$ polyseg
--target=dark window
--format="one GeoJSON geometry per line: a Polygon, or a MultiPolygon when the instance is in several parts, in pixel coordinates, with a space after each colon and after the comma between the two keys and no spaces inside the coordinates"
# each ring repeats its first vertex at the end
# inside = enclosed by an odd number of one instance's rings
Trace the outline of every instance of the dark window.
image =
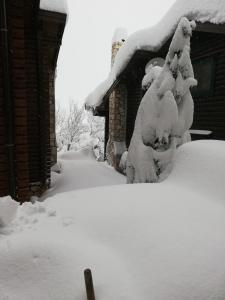
{"type": "Polygon", "coordinates": [[[194,75],[197,81],[198,81],[198,85],[196,87],[192,88],[192,95],[195,97],[202,97],[211,96],[213,93],[214,77],[215,69],[215,65],[214,58],[212,57],[206,57],[208,58],[204,58],[194,61],[193,62],[194,75]]]}

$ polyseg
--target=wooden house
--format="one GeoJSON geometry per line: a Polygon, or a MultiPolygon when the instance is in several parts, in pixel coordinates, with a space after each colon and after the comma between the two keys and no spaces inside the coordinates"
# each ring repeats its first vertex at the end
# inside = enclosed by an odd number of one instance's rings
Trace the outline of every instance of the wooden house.
{"type": "MultiPolygon", "coordinates": [[[[191,129],[192,139],[198,139],[207,138],[225,140],[225,9],[215,5],[220,2],[215,0],[213,14],[215,11],[220,12],[220,19],[219,24],[214,24],[209,12],[205,16],[205,22],[200,21],[197,12],[190,14],[187,12],[180,15],[186,15],[190,20],[195,20],[197,25],[191,37],[191,58],[194,69],[195,77],[198,81],[198,86],[192,90],[192,94],[194,101],[195,109],[193,125],[191,129]]],[[[123,66],[119,68],[117,63],[116,78],[112,84],[105,84],[104,88],[101,92],[101,99],[97,99],[97,105],[92,105],[95,115],[105,116],[106,120],[106,142],[109,141],[107,148],[108,156],[111,157],[112,164],[117,167],[120,156],[126,147],[128,148],[132,136],[137,110],[144,93],[142,89],[142,80],[145,74],[145,65],[152,59],[158,57],[165,58],[175,29],[175,26],[167,35],[165,24],[169,20],[162,20],[161,31],[164,27],[165,35],[161,43],[155,47],[151,47],[151,39],[148,45],[140,46],[133,50],[132,55],[130,55],[129,40],[127,48],[125,43],[122,50],[123,58],[119,60],[124,61],[123,66]],[[124,146],[116,147],[118,143],[124,143],[124,146]],[[129,57],[124,54],[127,50],[129,57]],[[121,148],[117,152],[116,148],[121,148]]],[[[164,18],[169,18],[173,14],[174,6],[164,18]]],[[[157,33],[157,28],[153,27],[150,35],[154,36],[154,29],[157,33]]],[[[201,13],[201,8],[198,8],[198,14],[201,13]]],[[[200,4],[204,8],[204,0],[200,4]]],[[[87,106],[90,98],[87,98],[87,106]]],[[[182,6],[182,1],[178,2],[182,6]]]]}
{"type": "Polygon", "coordinates": [[[56,159],[54,107],[55,103],[54,92],[56,64],[66,20],[66,13],[51,11],[40,9],[40,0],[0,0],[0,7],[0,86],[0,196],[10,195],[21,202],[28,201],[32,195],[39,195],[50,185],[50,168],[56,159]]]}

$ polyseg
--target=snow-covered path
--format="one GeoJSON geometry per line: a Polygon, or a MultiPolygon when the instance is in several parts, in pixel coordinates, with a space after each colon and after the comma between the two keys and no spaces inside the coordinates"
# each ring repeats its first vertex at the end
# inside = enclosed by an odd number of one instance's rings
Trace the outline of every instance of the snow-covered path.
{"type": "Polygon", "coordinates": [[[126,182],[126,178],[122,175],[115,171],[112,167],[108,166],[106,162],[97,162],[91,154],[89,149],[78,152],[71,151],[63,154],[59,156],[59,161],[62,170],[62,174],[52,173],[52,187],[42,198],[45,199],[54,195],[65,192],[101,186],[123,184],[126,182]]]}
{"type": "MultiPolygon", "coordinates": [[[[77,153],[71,152],[61,157],[63,172],[57,176],[54,189],[48,194],[53,196],[43,202],[25,203],[16,210],[7,205],[8,219],[5,226],[0,227],[0,300],[86,300],[83,270],[90,267],[93,273],[96,300],[147,300],[151,299],[164,300],[225,300],[225,237],[224,233],[225,223],[225,187],[224,183],[225,173],[225,141],[200,141],[185,144],[178,149],[172,173],[167,180],[159,184],[135,184],[131,185],[121,184],[124,178],[102,163],[97,163],[85,153],[77,153]],[[109,184],[112,186],[81,189],[85,184],[90,187],[109,184]]],[[[0,221],[2,213],[5,218],[4,202],[0,207],[0,221]]]]}

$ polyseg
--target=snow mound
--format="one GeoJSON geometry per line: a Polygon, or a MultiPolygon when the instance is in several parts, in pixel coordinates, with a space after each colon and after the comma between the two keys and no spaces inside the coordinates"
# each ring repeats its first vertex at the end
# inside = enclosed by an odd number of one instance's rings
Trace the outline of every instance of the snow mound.
{"type": "Polygon", "coordinates": [[[8,196],[0,198],[0,227],[4,227],[8,225],[11,221],[12,222],[16,215],[19,204],[19,203],[13,200],[10,196],[8,196]]]}
{"type": "Polygon", "coordinates": [[[0,300],[37,300],[86,299],[83,272],[87,267],[92,269],[97,300],[113,300],[117,299],[142,300],[150,299],[165,300],[225,300],[225,237],[224,233],[225,223],[225,200],[221,203],[224,187],[225,141],[198,141],[183,145],[178,150],[175,160],[175,167],[169,178],[162,183],[152,184],[120,185],[89,189],[63,193],[50,198],[42,204],[35,203],[32,209],[27,204],[21,206],[15,222],[21,224],[21,216],[28,217],[28,224],[21,227],[21,231],[5,236],[0,236],[0,300]],[[41,214],[40,206],[45,208],[41,214]],[[32,222],[35,215],[37,222],[32,222]],[[212,181],[211,187],[207,186],[212,181]]]}
{"type": "Polygon", "coordinates": [[[206,196],[212,199],[222,201],[225,205],[225,186],[224,182],[225,174],[225,168],[221,166],[225,166],[225,141],[209,140],[201,140],[187,143],[178,148],[175,159],[173,171],[166,181],[166,185],[172,182],[180,186],[188,186],[191,190],[206,196]]]}

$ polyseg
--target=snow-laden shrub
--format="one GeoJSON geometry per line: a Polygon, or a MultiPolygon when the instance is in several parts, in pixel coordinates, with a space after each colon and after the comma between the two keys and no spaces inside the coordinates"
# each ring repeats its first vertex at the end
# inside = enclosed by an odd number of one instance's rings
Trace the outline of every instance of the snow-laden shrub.
{"type": "Polygon", "coordinates": [[[147,90],[151,85],[156,78],[158,77],[162,70],[162,67],[158,66],[152,66],[148,71],[143,78],[142,83],[142,88],[143,90],[147,90]]]}
{"type": "Polygon", "coordinates": [[[10,196],[5,196],[7,197],[1,197],[0,200],[0,227],[4,227],[8,225],[11,221],[12,222],[16,215],[19,204],[19,203],[13,200],[10,196]]]}
{"type": "Polygon", "coordinates": [[[125,151],[122,155],[120,160],[119,167],[120,168],[122,173],[125,174],[126,174],[126,163],[127,159],[128,151],[125,151]]]}
{"type": "Polygon", "coordinates": [[[165,178],[168,174],[172,166],[172,161],[176,147],[184,142],[188,137],[187,131],[191,127],[193,120],[194,105],[190,90],[191,86],[196,86],[197,82],[194,78],[194,74],[190,58],[190,39],[195,23],[188,21],[184,16],[180,21],[174,35],[163,67],[161,71],[153,68],[149,75],[144,78],[143,83],[143,87],[150,85],[141,102],[137,113],[134,131],[128,151],[126,166],[127,180],[128,183],[141,182],[157,182],[165,178]]]}

